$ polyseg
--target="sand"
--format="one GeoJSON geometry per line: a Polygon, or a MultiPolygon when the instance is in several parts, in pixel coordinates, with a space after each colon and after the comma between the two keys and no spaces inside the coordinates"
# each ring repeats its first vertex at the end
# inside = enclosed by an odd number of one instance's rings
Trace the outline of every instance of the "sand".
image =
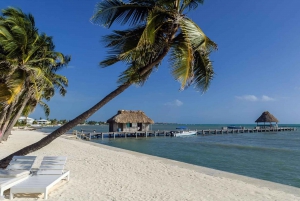
{"type": "MultiPolygon", "coordinates": [[[[195,200],[196,201],[212,201],[241,200],[246,201],[261,200],[263,201],[272,200],[300,200],[300,189],[293,187],[251,178],[179,162],[120,149],[74,139],[66,136],[62,136],[54,141],[49,145],[29,155],[37,155],[39,160],[44,156],[50,156],[63,155],[68,157],[66,168],[71,172],[69,182],[63,182],[57,185],[49,194],[48,200],[58,201],[62,200],[103,201],[109,200],[120,201],[126,200],[135,201],[155,200],[162,201],[166,200],[175,201],[195,200]]],[[[0,144],[0,159],[13,152],[42,138],[45,134],[35,131],[14,131],[8,141],[0,144]]],[[[14,200],[30,201],[33,200],[43,200],[41,195],[36,194],[26,195],[18,195],[14,200]]],[[[38,167],[39,161],[34,166],[38,167]]],[[[9,191],[4,192],[8,195],[9,191]]]]}

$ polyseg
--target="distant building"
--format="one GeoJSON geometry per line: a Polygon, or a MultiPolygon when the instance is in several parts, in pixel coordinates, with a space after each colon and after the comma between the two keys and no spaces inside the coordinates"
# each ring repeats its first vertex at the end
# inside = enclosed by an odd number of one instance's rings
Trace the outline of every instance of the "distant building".
{"type": "Polygon", "coordinates": [[[150,130],[149,129],[149,125],[154,123],[154,121],[148,117],[147,117],[143,111],[135,111],[123,110],[119,110],[117,114],[107,120],[107,123],[109,123],[109,132],[115,132],[120,131],[127,132],[146,131],[150,130]]]}
{"type": "Polygon", "coordinates": [[[39,119],[41,120],[37,120],[37,124],[45,125],[46,124],[50,124],[51,122],[47,120],[43,119],[39,119]]]}
{"type": "Polygon", "coordinates": [[[22,116],[18,119],[18,122],[26,121],[26,123],[32,125],[34,120],[35,119],[31,118],[22,116]]]}

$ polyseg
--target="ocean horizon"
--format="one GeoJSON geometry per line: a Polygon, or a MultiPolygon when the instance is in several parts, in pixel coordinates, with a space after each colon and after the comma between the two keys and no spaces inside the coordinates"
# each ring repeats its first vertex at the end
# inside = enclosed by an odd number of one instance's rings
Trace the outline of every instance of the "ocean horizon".
{"type": "MultiPolygon", "coordinates": [[[[93,139],[92,142],[133,151],[183,162],[242,175],[274,182],[297,187],[300,187],[300,145],[300,124],[279,124],[279,127],[293,127],[297,129],[296,131],[256,133],[249,133],[208,135],[204,136],[202,135],[182,137],[157,137],[121,138],[115,138],[93,139]]],[[[234,124],[154,124],[151,129],[155,131],[160,130],[174,130],[179,126],[185,126],[192,130],[218,129],[234,124]]],[[[80,125],[67,132],[71,134],[73,130],[88,132],[96,131],[97,132],[108,132],[108,125],[93,126],[85,125],[80,125]]],[[[48,133],[56,129],[56,127],[43,127],[40,131],[48,133]]],[[[254,128],[257,124],[235,124],[233,125],[249,128],[254,128]]]]}

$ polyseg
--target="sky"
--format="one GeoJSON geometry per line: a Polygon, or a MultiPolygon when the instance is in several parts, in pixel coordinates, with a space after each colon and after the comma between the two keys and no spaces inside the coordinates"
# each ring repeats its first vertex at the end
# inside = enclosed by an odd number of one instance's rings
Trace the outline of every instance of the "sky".
{"type": "MultiPolygon", "coordinates": [[[[208,92],[203,94],[192,87],[180,92],[180,84],[171,76],[168,58],[165,58],[158,70],[154,72],[144,86],[132,86],[95,113],[88,120],[105,121],[117,113],[119,109],[130,110],[142,110],[152,119],[156,122],[164,122],[198,124],[252,124],[264,111],[268,111],[276,117],[280,123],[300,123],[300,11],[300,0],[283,1],[279,0],[249,1],[233,0],[229,1],[219,0],[205,0],[204,4],[186,14],[201,27],[205,34],[218,44],[218,51],[211,53],[215,74],[208,92]]],[[[35,1],[13,0],[0,0],[0,8],[4,9],[9,6],[21,8],[25,13],[32,13],[39,31],[53,37],[56,50],[73,57],[68,67],[58,73],[66,76],[69,80],[68,92],[65,97],[61,97],[58,93],[47,103],[51,108],[50,119],[73,119],[94,105],[118,86],[117,81],[119,74],[127,67],[121,63],[110,67],[104,68],[99,67],[99,62],[107,57],[107,50],[101,41],[101,37],[112,32],[112,30],[126,28],[119,25],[114,26],[109,29],[91,23],[90,19],[99,0],[69,0],[35,1]]],[[[36,109],[29,117],[36,118],[46,118],[43,111],[38,105],[36,109]]]]}

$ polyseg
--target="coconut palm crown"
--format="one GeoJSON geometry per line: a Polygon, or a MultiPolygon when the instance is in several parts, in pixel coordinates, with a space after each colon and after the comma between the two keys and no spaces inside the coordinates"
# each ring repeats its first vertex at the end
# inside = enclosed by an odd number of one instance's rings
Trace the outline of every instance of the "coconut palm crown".
{"type": "MultiPolygon", "coordinates": [[[[207,91],[214,74],[212,63],[209,59],[209,55],[212,51],[217,49],[217,45],[213,41],[208,38],[197,24],[187,17],[186,13],[191,10],[195,9],[198,5],[203,3],[203,0],[148,0],[144,1],[136,0],[125,1],[117,0],[105,0],[97,4],[94,15],[91,20],[95,23],[109,28],[115,23],[119,23],[122,25],[129,25],[130,28],[126,30],[116,30],[110,35],[104,36],[103,40],[110,49],[108,58],[99,63],[105,68],[118,62],[123,62],[127,65],[127,69],[120,75],[119,82],[121,84],[128,82],[136,84],[143,84],[152,72],[153,68],[148,69],[143,74],[141,69],[159,58],[169,52],[169,61],[171,68],[172,76],[181,83],[181,89],[184,89],[192,85],[203,92],[207,91]]],[[[156,66],[161,62],[162,58],[156,66]]]]}

